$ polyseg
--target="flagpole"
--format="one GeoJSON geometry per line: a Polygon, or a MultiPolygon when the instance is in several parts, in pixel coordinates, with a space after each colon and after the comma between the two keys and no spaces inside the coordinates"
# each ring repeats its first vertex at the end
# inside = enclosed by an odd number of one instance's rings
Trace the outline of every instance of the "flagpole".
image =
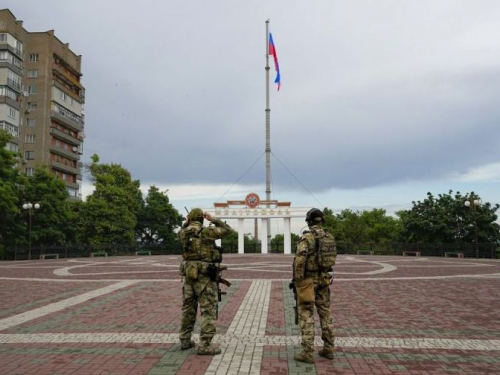
{"type": "MultiPolygon", "coordinates": [[[[266,117],[266,147],[265,151],[266,155],[266,200],[269,201],[271,200],[271,169],[270,156],[271,152],[270,141],[270,112],[269,85],[269,69],[270,71],[269,62],[269,25],[270,21],[269,18],[266,22],[266,68],[265,66],[266,74],[266,107],[265,111],[266,117]]],[[[271,236],[271,231],[270,218],[267,221],[267,245],[268,251],[270,250],[271,236]]],[[[269,208],[269,205],[266,206],[269,208]]]]}

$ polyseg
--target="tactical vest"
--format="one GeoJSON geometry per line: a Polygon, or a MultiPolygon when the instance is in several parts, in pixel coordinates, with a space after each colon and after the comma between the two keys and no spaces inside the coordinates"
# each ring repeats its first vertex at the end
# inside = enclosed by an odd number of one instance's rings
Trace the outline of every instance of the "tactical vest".
{"type": "Polygon", "coordinates": [[[183,245],[183,259],[187,261],[191,261],[195,260],[207,262],[220,262],[221,255],[214,247],[214,241],[203,236],[203,227],[199,228],[195,226],[188,226],[181,235],[181,241],[183,245]]]}
{"type": "Polygon", "coordinates": [[[315,240],[315,247],[312,251],[308,248],[308,254],[306,264],[306,271],[329,271],[335,263],[337,254],[336,245],[334,238],[330,233],[320,229],[311,228],[311,232],[314,236],[315,240]]]}

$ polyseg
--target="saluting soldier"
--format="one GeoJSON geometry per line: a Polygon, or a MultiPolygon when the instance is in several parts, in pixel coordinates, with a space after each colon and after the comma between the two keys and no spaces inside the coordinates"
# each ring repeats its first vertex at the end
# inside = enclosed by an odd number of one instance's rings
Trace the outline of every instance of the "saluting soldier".
{"type": "Polygon", "coordinates": [[[220,272],[220,263],[222,259],[222,254],[215,246],[215,240],[219,239],[231,232],[231,226],[198,208],[193,208],[190,212],[179,233],[180,240],[183,246],[183,261],[180,267],[180,271],[184,281],[183,290],[183,301],[181,327],[179,335],[182,350],[186,350],[196,346],[191,337],[195,323],[197,310],[199,304],[201,314],[200,319],[201,330],[200,335],[200,341],[197,353],[201,355],[216,355],[221,353],[221,349],[210,346],[212,339],[216,332],[216,328],[214,323],[218,299],[218,286],[213,276],[214,268],[220,272]],[[215,226],[203,227],[204,218],[211,222],[215,226]]]}

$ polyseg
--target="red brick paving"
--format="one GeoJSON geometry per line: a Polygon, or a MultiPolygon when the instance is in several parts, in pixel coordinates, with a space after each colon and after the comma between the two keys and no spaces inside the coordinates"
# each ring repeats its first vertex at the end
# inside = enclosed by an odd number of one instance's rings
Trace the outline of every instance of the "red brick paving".
{"type": "MultiPolygon", "coordinates": [[[[340,256],[332,292],[332,306],[337,337],[418,338],[500,340],[500,278],[481,278],[409,279],[413,277],[428,277],[456,275],[476,275],[500,273],[500,261],[467,259],[376,257],[359,256],[355,261],[340,256]],[[393,264],[399,268],[391,272],[372,275],[365,274],[382,268],[371,261],[393,264]],[[367,278],[376,280],[347,281],[367,278]]],[[[178,263],[179,257],[142,257],[136,261],[129,257],[98,259],[94,265],[64,261],[0,262],[0,319],[8,317],[100,288],[121,279],[144,280],[159,280],[138,283],[114,292],[4,330],[0,334],[46,332],[50,333],[99,332],[176,333],[180,322],[181,283],[177,281],[161,282],[180,278],[175,268],[164,266],[178,263]],[[69,271],[75,275],[62,277],[54,274],[54,270],[73,266],[69,271]],[[56,280],[90,280],[94,282],[52,282],[56,280]],[[155,263],[163,266],[147,264],[126,264],[130,261],[155,263]],[[30,278],[42,278],[48,281],[31,281],[30,278]],[[9,276],[26,280],[8,280],[9,276]]],[[[210,364],[210,357],[197,357],[194,351],[180,352],[177,344],[118,344],[114,343],[74,344],[0,344],[0,374],[158,374],[162,373],[203,374],[210,364]]],[[[316,356],[314,368],[317,374],[405,374],[428,375],[453,374],[500,374],[500,351],[433,349],[338,348],[334,362],[316,356]]],[[[284,310],[285,299],[290,299],[290,291],[282,286],[291,276],[291,271],[278,265],[293,261],[290,255],[225,255],[225,263],[234,264],[233,268],[244,268],[248,262],[275,262],[275,269],[266,268],[259,271],[229,270],[225,276],[229,279],[244,279],[221,310],[218,323],[218,333],[225,334],[253,280],[261,278],[284,280],[272,282],[266,336],[284,336],[287,331],[285,318],[292,312],[284,310]]],[[[299,373],[302,368],[293,361],[294,347],[265,345],[261,368],[261,374],[299,373]]]]}

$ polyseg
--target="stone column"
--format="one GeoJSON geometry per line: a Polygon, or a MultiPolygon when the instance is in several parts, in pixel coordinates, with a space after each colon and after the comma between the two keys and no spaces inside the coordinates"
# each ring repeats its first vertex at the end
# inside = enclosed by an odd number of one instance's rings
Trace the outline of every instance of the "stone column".
{"type": "Polygon", "coordinates": [[[261,221],[261,253],[263,254],[267,254],[268,252],[268,245],[267,241],[268,231],[268,220],[270,219],[262,218],[261,221]]]}
{"type": "Polygon", "coordinates": [[[285,216],[284,221],[284,254],[291,254],[291,218],[285,216]]]}
{"type": "Polygon", "coordinates": [[[239,254],[243,254],[244,252],[244,219],[242,218],[238,218],[238,252],[239,254]]]}

